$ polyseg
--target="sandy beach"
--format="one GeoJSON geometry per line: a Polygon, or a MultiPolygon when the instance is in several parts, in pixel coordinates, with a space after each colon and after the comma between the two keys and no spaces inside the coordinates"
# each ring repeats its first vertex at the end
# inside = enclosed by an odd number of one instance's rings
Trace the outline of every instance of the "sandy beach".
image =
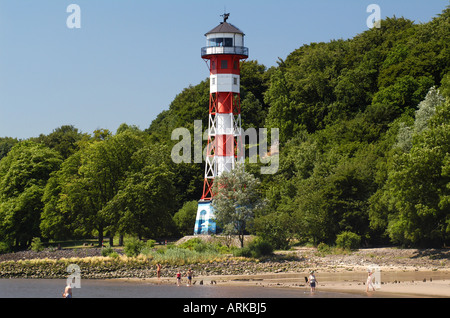
{"type": "MultiPolygon", "coordinates": [[[[279,252],[287,254],[295,254],[305,266],[304,270],[293,269],[288,267],[284,270],[276,273],[250,273],[243,275],[194,275],[193,284],[204,284],[258,286],[309,290],[309,286],[305,283],[305,279],[313,269],[318,283],[316,290],[341,292],[380,297],[404,297],[445,298],[450,297],[450,249],[429,249],[425,250],[413,249],[383,248],[373,248],[361,249],[348,254],[326,255],[320,255],[315,248],[299,248],[292,252],[279,252]],[[375,291],[366,292],[366,282],[368,268],[379,268],[380,283],[375,291]]],[[[177,284],[174,277],[161,277],[158,281],[157,277],[148,279],[152,282],[162,284],[177,284]]]]}
{"type": "MultiPolygon", "coordinates": [[[[450,270],[432,271],[397,271],[393,270],[385,271],[381,270],[381,283],[380,288],[373,291],[366,292],[365,282],[368,272],[360,271],[351,272],[339,271],[332,272],[318,269],[315,273],[318,283],[316,290],[340,292],[380,297],[404,297],[445,298],[450,297],[450,270]]],[[[309,287],[305,282],[304,276],[308,276],[308,272],[301,272],[297,273],[288,273],[245,275],[225,275],[203,276],[194,276],[193,283],[207,285],[212,284],[220,286],[250,286],[284,288],[292,288],[306,291],[310,291],[309,287]]],[[[145,281],[157,284],[176,284],[176,279],[164,277],[159,278],[154,277],[150,278],[146,278],[145,281]]],[[[185,278],[183,284],[187,283],[185,278]]],[[[143,279],[135,279],[140,281],[143,279]]]]}

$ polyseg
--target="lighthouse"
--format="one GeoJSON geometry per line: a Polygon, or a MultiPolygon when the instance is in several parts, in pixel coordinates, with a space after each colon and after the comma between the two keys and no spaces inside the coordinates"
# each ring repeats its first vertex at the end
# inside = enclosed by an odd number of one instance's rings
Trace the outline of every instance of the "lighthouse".
{"type": "Polygon", "coordinates": [[[194,234],[214,234],[218,232],[214,218],[214,212],[211,203],[213,199],[212,187],[215,178],[219,176],[224,172],[229,172],[236,167],[236,163],[244,163],[244,153],[240,150],[241,126],[240,101],[240,61],[248,58],[248,49],[244,45],[244,33],[235,26],[227,22],[230,13],[225,13],[223,17],[223,22],[205,34],[206,38],[206,47],[201,48],[201,56],[206,62],[210,71],[210,87],[208,133],[208,140],[206,152],[203,193],[198,205],[194,234]]]}

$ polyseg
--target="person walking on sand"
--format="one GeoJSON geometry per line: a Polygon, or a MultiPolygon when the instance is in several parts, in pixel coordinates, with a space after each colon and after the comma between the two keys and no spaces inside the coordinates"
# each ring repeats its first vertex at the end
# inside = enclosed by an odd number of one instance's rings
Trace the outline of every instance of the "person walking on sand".
{"type": "Polygon", "coordinates": [[[314,274],[314,271],[311,271],[309,276],[308,278],[308,282],[311,288],[311,292],[314,293],[315,291],[316,284],[318,283],[314,274]]]}
{"type": "Polygon", "coordinates": [[[192,278],[193,276],[192,271],[189,267],[189,270],[187,272],[187,276],[186,274],[188,281],[188,282],[187,286],[191,286],[192,278]]]}
{"type": "Polygon", "coordinates": [[[177,282],[177,286],[180,286],[181,282],[181,274],[179,270],[178,271],[176,275],[177,282]]]}
{"type": "Polygon", "coordinates": [[[373,282],[372,271],[370,270],[368,270],[368,275],[366,283],[366,292],[370,291],[369,290],[369,287],[371,287],[374,292],[375,290],[375,286],[374,288],[373,282]]]}

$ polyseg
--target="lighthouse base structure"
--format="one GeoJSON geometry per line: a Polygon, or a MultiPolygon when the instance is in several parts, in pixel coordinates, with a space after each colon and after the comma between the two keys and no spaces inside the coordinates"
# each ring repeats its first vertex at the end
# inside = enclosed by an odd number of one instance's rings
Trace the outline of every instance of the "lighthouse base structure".
{"type": "Polygon", "coordinates": [[[218,228],[216,225],[214,214],[214,210],[212,206],[212,201],[199,201],[194,231],[194,235],[203,235],[218,234],[218,228]]]}

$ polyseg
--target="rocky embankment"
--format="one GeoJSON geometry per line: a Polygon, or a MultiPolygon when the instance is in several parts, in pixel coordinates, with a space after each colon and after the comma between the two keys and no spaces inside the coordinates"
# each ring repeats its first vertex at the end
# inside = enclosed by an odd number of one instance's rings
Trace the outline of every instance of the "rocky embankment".
{"type": "MultiPolygon", "coordinates": [[[[331,272],[342,271],[363,270],[372,264],[378,265],[384,271],[395,270],[399,271],[412,270],[450,270],[450,249],[428,249],[424,250],[414,249],[380,248],[364,249],[342,254],[321,254],[314,248],[299,248],[293,251],[275,253],[273,257],[257,260],[231,258],[225,261],[202,264],[164,265],[161,272],[161,277],[175,277],[177,271],[185,272],[190,268],[199,276],[232,275],[252,275],[268,273],[288,273],[303,272],[313,269],[331,272]]],[[[123,257],[116,258],[102,257],[100,248],[85,248],[76,250],[45,250],[40,252],[26,251],[0,255],[0,278],[68,278],[67,266],[71,264],[76,264],[80,267],[82,277],[94,279],[117,278],[150,278],[156,276],[156,266],[144,257],[131,258],[123,257]]]]}

